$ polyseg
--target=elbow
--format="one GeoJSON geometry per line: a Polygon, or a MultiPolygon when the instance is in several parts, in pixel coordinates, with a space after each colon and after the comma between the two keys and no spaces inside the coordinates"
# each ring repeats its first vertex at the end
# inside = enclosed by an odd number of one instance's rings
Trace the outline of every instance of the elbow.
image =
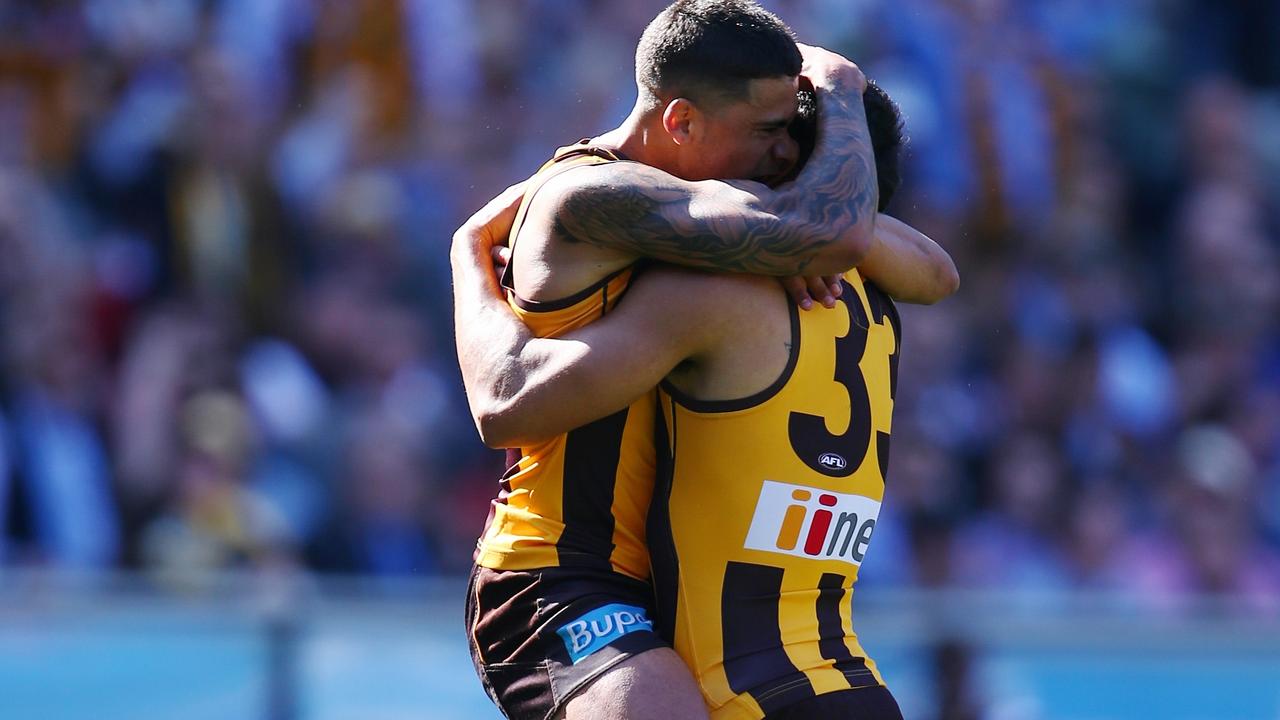
{"type": "Polygon", "coordinates": [[[473,412],[473,418],[481,439],[486,446],[495,449],[503,449],[520,445],[515,428],[508,413],[503,412],[501,408],[494,406],[488,406],[477,409],[473,412]]]}
{"type": "Polygon", "coordinates": [[[956,267],[949,257],[945,257],[945,262],[941,262],[935,269],[933,281],[929,292],[924,294],[919,300],[920,304],[931,305],[949,297],[959,290],[960,280],[956,267]]]}
{"type": "Polygon", "coordinates": [[[511,403],[483,410],[474,414],[475,423],[483,443],[490,448],[497,449],[518,448],[544,442],[554,436],[534,417],[511,403]]]}
{"type": "Polygon", "coordinates": [[[945,282],[946,292],[944,297],[955,294],[960,289],[960,277],[954,264],[951,264],[947,273],[945,282]]]}
{"type": "Polygon", "coordinates": [[[959,290],[960,284],[960,279],[957,268],[948,255],[945,262],[941,264],[938,270],[938,274],[937,283],[940,290],[940,294],[937,300],[941,300],[954,294],[959,290]]]}
{"type": "Polygon", "coordinates": [[[473,420],[481,440],[486,446],[495,449],[502,449],[502,438],[500,424],[495,415],[487,412],[473,413],[473,420]]]}

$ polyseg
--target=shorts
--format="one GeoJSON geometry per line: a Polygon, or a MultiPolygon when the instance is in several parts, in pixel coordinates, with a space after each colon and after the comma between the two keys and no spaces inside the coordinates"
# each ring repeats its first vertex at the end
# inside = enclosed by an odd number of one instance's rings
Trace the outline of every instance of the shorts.
{"type": "Polygon", "coordinates": [[[893,695],[883,686],[876,685],[868,687],[842,690],[807,698],[767,715],[763,720],[812,720],[816,718],[827,720],[903,720],[903,715],[893,695]]]}
{"type": "Polygon", "coordinates": [[[488,695],[510,720],[547,720],[560,711],[569,699],[610,668],[628,658],[656,648],[669,647],[653,630],[653,594],[650,584],[610,571],[568,567],[556,567],[522,571],[499,571],[475,565],[471,573],[466,604],[466,623],[473,663],[488,695]]]}

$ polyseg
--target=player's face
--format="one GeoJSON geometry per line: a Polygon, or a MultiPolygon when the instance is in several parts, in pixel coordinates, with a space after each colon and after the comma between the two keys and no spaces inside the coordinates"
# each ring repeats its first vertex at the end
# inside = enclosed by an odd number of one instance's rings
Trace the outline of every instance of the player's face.
{"type": "Polygon", "coordinates": [[[686,148],[692,160],[689,166],[692,180],[711,179],[751,179],[770,184],[786,175],[798,160],[798,146],[787,130],[797,111],[797,77],[778,77],[752,80],[745,98],[702,113],[703,128],[686,148]]]}

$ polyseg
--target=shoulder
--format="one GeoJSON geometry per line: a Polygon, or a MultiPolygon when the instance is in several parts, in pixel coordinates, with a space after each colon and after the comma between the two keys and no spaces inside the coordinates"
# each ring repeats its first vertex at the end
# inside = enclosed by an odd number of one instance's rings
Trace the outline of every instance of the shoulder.
{"type": "Polygon", "coordinates": [[[612,236],[620,229],[632,226],[652,211],[651,192],[658,188],[663,174],[653,168],[629,160],[606,163],[582,164],[563,170],[543,183],[530,204],[530,213],[541,217],[554,228],[555,233],[569,239],[590,241],[612,236]]]}
{"type": "Polygon", "coordinates": [[[578,164],[559,172],[544,184],[542,192],[544,199],[560,203],[600,197],[607,197],[612,193],[641,186],[657,185],[670,176],[655,168],[637,162],[621,160],[611,162],[578,164]]]}
{"type": "MultiPolygon", "coordinates": [[[[549,240],[557,239],[592,246],[592,253],[598,253],[603,245],[615,250],[616,243],[601,242],[618,235],[618,229],[636,221],[625,217],[628,204],[623,202],[628,195],[634,195],[635,178],[631,178],[639,164],[626,161],[600,163],[576,163],[567,167],[551,168],[528,199],[524,227],[532,229],[529,235],[549,240]]],[[[637,200],[632,199],[628,205],[635,207],[637,200]]]]}
{"type": "Polygon", "coordinates": [[[764,187],[750,181],[701,180],[695,181],[684,180],[658,168],[635,161],[625,160],[605,163],[582,165],[563,172],[548,180],[541,193],[548,209],[575,216],[604,211],[623,222],[636,222],[673,204],[684,206],[688,203],[714,201],[746,205],[756,198],[759,189],[764,187]]]}

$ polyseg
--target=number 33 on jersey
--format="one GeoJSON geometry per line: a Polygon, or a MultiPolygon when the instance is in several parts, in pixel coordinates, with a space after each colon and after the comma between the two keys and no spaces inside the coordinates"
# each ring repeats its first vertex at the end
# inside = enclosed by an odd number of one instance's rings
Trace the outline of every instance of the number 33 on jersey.
{"type": "Polygon", "coordinates": [[[658,473],[648,531],[658,603],[657,625],[698,676],[714,720],[755,718],[808,696],[884,683],[853,632],[850,604],[852,586],[872,541],[885,486],[901,326],[891,299],[850,271],[837,307],[801,313],[791,307],[791,360],[779,380],[755,397],[725,402],[697,401],[666,385],[659,394],[658,473]]]}

